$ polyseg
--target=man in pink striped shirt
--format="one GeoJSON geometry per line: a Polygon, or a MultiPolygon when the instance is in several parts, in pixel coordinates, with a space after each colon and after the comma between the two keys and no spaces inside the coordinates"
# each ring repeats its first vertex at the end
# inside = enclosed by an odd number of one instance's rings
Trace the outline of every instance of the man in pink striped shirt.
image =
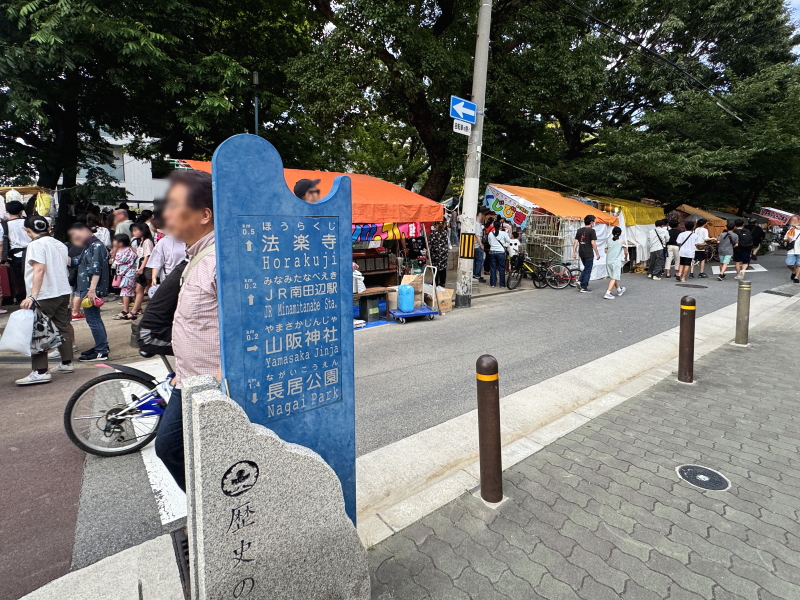
{"type": "Polygon", "coordinates": [[[180,487],[185,490],[181,383],[188,377],[206,374],[217,375],[220,365],[220,354],[214,226],[212,184],[210,174],[199,171],[173,171],[163,216],[167,231],[178,240],[186,244],[186,255],[190,262],[183,273],[183,281],[174,318],[172,333],[172,345],[175,356],[175,388],[161,421],[155,445],[156,452],[180,487]]]}

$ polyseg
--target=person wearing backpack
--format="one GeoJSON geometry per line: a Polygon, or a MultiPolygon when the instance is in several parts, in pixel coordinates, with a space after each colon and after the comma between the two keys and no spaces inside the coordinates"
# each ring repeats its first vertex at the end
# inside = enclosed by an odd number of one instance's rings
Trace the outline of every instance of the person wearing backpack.
{"type": "Polygon", "coordinates": [[[666,247],[669,236],[667,232],[664,228],[666,224],[666,220],[657,220],[655,223],[655,228],[649,232],[648,236],[650,253],[649,264],[647,272],[647,278],[654,280],[660,280],[664,270],[666,247]]]}
{"type": "Polygon", "coordinates": [[[181,489],[185,490],[182,402],[182,382],[189,377],[200,375],[218,375],[220,367],[220,347],[217,290],[217,265],[216,260],[212,184],[211,175],[202,171],[176,170],[170,175],[170,185],[163,214],[166,230],[179,241],[186,243],[189,263],[181,275],[181,284],[171,332],[171,342],[175,358],[175,377],[172,382],[174,389],[161,420],[155,442],[155,451],[181,489]]]}
{"type": "Polygon", "coordinates": [[[738,244],[738,236],[734,231],[734,223],[729,221],[726,226],[726,231],[718,236],[718,248],[720,264],[720,272],[718,276],[718,280],[723,281],[726,277],[725,272],[731,260],[735,249],[738,244]]]}
{"type": "Polygon", "coordinates": [[[744,219],[738,218],[734,220],[735,227],[733,231],[737,236],[738,240],[738,244],[734,249],[733,257],[737,274],[734,279],[740,280],[744,279],[746,271],[750,264],[754,242],[750,231],[743,227],[744,223],[744,219]]]}
{"type": "Polygon", "coordinates": [[[793,283],[800,283],[800,216],[794,214],[789,220],[789,228],[785,234],[784,239],[787,249],[786,264],[791,274],[790,278],[793,283]]]}

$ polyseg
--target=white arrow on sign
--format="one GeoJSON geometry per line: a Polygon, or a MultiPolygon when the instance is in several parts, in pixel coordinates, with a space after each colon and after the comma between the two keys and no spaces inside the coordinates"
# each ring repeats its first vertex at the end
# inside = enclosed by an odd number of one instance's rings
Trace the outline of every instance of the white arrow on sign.
{"type": "Polygon", "coordinates": [[[475,116],[475,111],[471,109],[467,109],[463,101],[453,105],[453,110],[457,112],[463,120],[464,115],[475,116]]]}
{"type": "Polygon", "coordinates": [[[250,294],[252,295],[247,296],[249,305],[253,305],[254,301],[254,295],[250,294]]]}
{"type": "Polygon", "coordinates": [[[252,402],[255,403],[256,403],[258,399],[257,395],[258,394],[254,392],[252,395],[252,402]]]}
{"type": "Polygon", "coordinates": [[[257,345],[253,345],[253,346],[248,347],[245,349],[249,352],[252,351],[256,351],[258,350],[258,346],[257,345]]]}
{"type": "Polygon", "coordinates": [[[252,251],[252,242],[251,240],[247,240],[246,243],[246,247],[248,252],[252,251]]]}

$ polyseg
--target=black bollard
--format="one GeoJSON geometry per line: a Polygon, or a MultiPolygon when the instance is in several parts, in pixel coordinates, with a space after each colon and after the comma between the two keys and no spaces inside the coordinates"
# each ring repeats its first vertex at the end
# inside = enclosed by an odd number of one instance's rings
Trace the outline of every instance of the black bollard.
{"type": "Polygon", "coordinates": [[[490,355],[482,355],[476,363],[479,441],[480,473],[481,496],[485,502],[498,503],[503,499],[499,396],[499,380],[497,359],[490,355]]]}
{"type": "Polygon", "coordinates": [[[678,381],[685,383],[693,383],[693,371],[695,328],[696,303],[695,299],[689,296],[684,296],[680,302],[680,319],[679,352],[678,381]]]}
{"type": "Polygon", "coordinates": [[[740,280],[738,286],[737,309],[735,339],[735,344],[740,345],[747,345],[749,340],[749,321],[750,309],[751,287],[751,282],[740,280]]]}

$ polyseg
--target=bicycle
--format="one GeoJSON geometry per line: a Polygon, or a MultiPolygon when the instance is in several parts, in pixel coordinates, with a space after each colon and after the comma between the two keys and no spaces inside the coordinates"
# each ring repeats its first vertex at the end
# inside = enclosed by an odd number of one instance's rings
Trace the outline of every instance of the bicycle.
{"type": "MultiPolygon", "coordinates": [[[[140,370],[122,365],[97,363],[97,367],[112,368],[113,372],[101,375],[85,383],[69,398],[64,413],[64,426],[69,439],[83,451],[102,457],[119,456],[139,451],[154,439],[172,391],[171,381],[174,376],[169,362],[165,356],[160,356],[170,374],[160,382],[153,376],[140,370]]],[[[146,359],[154,355],[141,353],[146,359]]]]}
{"type": "Polygon", "coordinates": [[[572,278],[568,265],[559,263],[554,265],[552,261],[542,261],[535,263],[521,253],[515,257],[507,278],[507,288],[511,290],[516,289],[523,278],[530,277],[535,288],[540,289],[546,285],[554,289],[563,289],[569,285],[572,278]]]}

